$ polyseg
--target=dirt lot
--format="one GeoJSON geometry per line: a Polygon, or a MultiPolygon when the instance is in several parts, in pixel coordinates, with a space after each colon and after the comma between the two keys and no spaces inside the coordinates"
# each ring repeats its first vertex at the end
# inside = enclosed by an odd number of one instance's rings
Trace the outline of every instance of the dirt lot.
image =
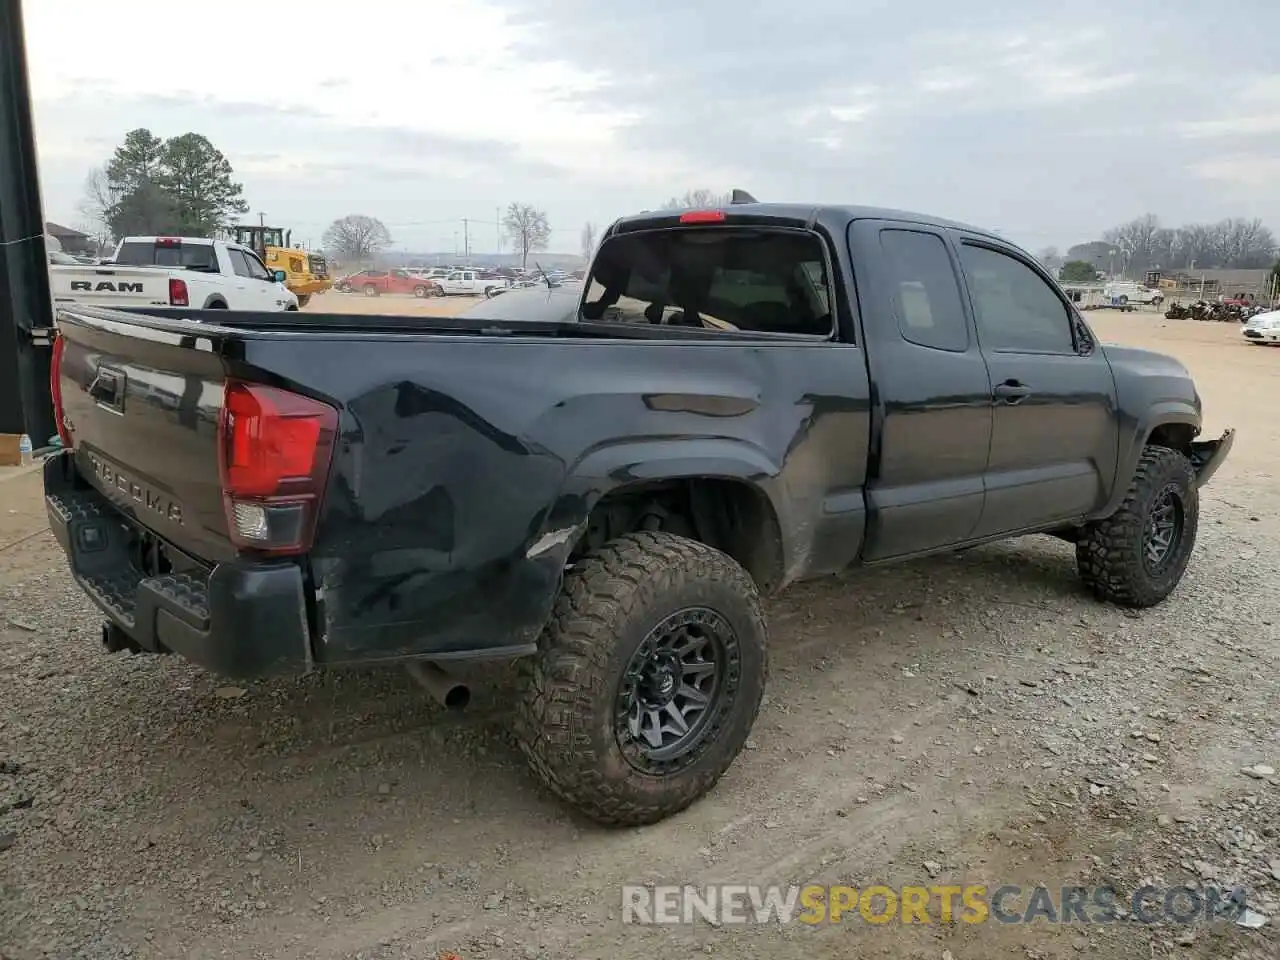
{"type": "MultiPolygon", "coordinates": [[[[490,677],[467,716],[444,715],[397,670],[228,686],[178,660],[105,655],[98,646],[98,619],[71,583],[42,517],[36,473],[0,478],[0,811],[0,882],[0,955],[11,957],[435,958],[444,950],[469,958],[712,956],[733,957],[1071,958],[1280,957],[1280,779],[1252,765],[1280,766],[1280,596],[1269,588],[1280,573],[1280,423],[1272,415],[1280,353],[1243,345],[1236,326],[1167,321],[1149,314],[1092,317],[1103,337],[1174,352],[1194,371],[1206,403],[1207,432],[1240,428],[1234,455],[1204,493],[1200,545],[1183,585],[1165,606],[1135,615],[1083,596],[1068,545],[1040,537],[798,587],[770,605],[775,672],[752,742],[714,794],[679,817],[646,830],[606,831],[578,820],[536,788],[507,737],[507,672],[490,677]],[[1269,921],[1253,932],[1228,924],[867,924],[857,917],[835,926],[622,926],[620,885],[649,882],[1049,885],[1247,885],[1250,906],[1269,921]]],[[[328,295],[310,309],[387,309],[391,303],[328,295]]],[[[447,306],[403,300],[405,312],[447,306]]]]}

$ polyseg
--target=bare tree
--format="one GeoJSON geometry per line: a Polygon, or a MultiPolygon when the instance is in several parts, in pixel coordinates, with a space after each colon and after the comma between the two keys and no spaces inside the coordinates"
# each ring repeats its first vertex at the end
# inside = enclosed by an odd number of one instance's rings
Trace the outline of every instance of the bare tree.
{"type": "Polygon", "coordinates": [[[323,246],[334,255],[345,262],[361,262],[369,260],[392,243],[391,235],[385,225],[378,219],[363,215],[352,214],[332,222],[323,235],[323,246]]]}
{"type": "Polygon", "coordinates": [[[581,245],[583,260],[589,263],[595,250],[598,236],[598,229],[595,223],[590,222],[586,222],[583,227],[581,235],[581,245]]]}
{"type": "Polygon", "coordinates": [[[678,209],[711,208],[730,205],[732,193],[728,192],[721,193],[705,188],[688,189],[682,197],[672,197],[663,205],[663,209],[678,209]]]}
{"type": "Polygon", "coordinates": [[[530,252],[545,250],[549,242],[551,231],[545,211],[538,210],[531,205],[513,202],[509,206],[503,221],[503,225],[507,234],[512,240],[521,257],[521,268],[526,269],[530,252]]]}
{"type": "Polygon", "coordinates": [[[112,187],[105,166],[92,169],[87,175],[84,183],[83,194],[77,209],[89,228],[86,232],[93,236],[100,250],[107,247],[113,238],[111,227],[111,217],[119,198],[118,192],[112,187]]]}
{"type": "Polygon", "coordinates": [[[1162,233],[1158,218],[1153,214],[1148,214],[1116,227],[1104,234],[1104,240],[1112,245],[1119,253],[1122,266],[1122,272],[1147,270],[1156,260],[1158,241],[1162,233]]]}
{"type": "MultiPolygon", "coordinates": [[[[1276,260],[1277,238],[1258,218],[1230,218],[1211,224],[1186,224],[1175,229],[1160,227],[1155,216],[1149,214],[1107,232],[1104,246],[1116,250],[1119,260],[1133,273],[1149,269],[1180,270],[1196,268],[1265,268],[1276,260]]],[[[1095,244],[1072,247],[1071,254],[1095,244]]],[[[1094,261],[1105,265],[1105,259],[1094,257],[1094,261]]],[[[1090,259],[1073,255],[1071,259],[1090,259]]]]}

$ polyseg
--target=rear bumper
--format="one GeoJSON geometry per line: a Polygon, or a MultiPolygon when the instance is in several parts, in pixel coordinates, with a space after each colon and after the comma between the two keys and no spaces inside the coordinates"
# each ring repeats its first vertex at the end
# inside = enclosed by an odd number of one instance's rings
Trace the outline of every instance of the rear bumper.
{"type": "Polygon", "coordinates": [[[235,562],[156,576],[146,574],[136,566],[138,528],[117,508],[96,491],[77,481],[74,462],[69,454],[49,458],[44,465],[46,508],[51,530],[66,553],[74,580],[111,622],[141,648],[158,653],[176,653],[213,672],[230,677],[241,678],[306,672],[312,662],[303,572],[295,564],[235,562]]]}

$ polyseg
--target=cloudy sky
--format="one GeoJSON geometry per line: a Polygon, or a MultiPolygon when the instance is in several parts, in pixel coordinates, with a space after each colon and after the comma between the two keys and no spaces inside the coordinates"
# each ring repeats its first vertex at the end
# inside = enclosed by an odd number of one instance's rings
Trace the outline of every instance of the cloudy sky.
{"type": "Polygon", "coordinates": [[[722,0],[453,0],[314,2],[296,6],[314,15],[293,24],[271,15],[292,5],[223,0],[211,4],[25,0],[45,207],[50,219],[76,226],[83,180],[131,127],[146,126],[159,136],[203,132],[230,158],[254,212],[315,241],[334,217],[360,212],[381,218],[406,249],[451,249],[467,218],[474,250],[495,249],[497,210],[514,200],[544,208],[554,226],[552,249],[574,253],[582,225],[655,206],[690,187],[745,187],[762,199],[863,203],[923,210],[991,227],[1034,249],[1091,239],[1108,226],[1150,211],[1166,222],[1259,215],[1280,231],[1280,4],[1272,0],[1020,0],[816,0],[755,4],[722,0]]]}

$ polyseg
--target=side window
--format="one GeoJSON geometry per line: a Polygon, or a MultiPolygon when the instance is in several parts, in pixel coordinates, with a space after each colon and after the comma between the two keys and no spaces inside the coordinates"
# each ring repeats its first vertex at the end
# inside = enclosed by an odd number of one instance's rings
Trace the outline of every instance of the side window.
{"type": "Polygon", "coordinates": [[[880,232],[880,243],[891,276],[893,303],[901,336],[910,343],[935,349],[964,353],[969,347],[969,334],[959,284],[945,242],[936,234],[896,229],[887,229],[880,232]]]}
{"type": "Polygon", "coordinates": [[[969,283],[981,342],[985,350],[1014,352],[1072,354],[1076,352],[1068,309],[1054,290],[1032,269],[1018,260],[1003,253],[970,244],[961,246],[961,258],[969,283]]]}
{"type": "Polygon", "coordinates": [[[248,274],[252,277],[259,280],[273,280],[274,275],[253,252],[243,251],[243,255],[250,273],[248,274]]]}
{"type": "Polygon", "coordinates": [[[238,276],[245,277],[252,277],[253,273],[242,251],[235,249],[228,249],[227,253],[233,268],[234,273],[238,276]]]}

